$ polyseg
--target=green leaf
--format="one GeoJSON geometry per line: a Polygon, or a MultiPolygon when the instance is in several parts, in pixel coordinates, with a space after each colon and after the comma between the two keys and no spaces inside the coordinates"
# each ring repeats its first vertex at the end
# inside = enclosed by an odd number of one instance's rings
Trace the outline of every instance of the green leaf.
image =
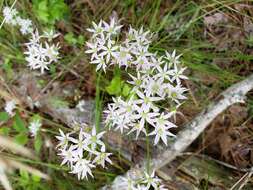
{"type": "Polygon", "coordinates": [[[18,172],[20,172],[20,176],[24,179],[29,180],[29,175],[27,171],[19,169],[21,170],[18,172]]]}
{"type": "Polygon", "coordinates": [[[49,67],[50,74],[54,75],[55,73],[56,75],[56,65],[51,64],[49,67]]]}
{"type": "Polygon", "coordinates": [[[38,134],[35,138],[34,145],[35,150],[37,154],[40,152],[43,142],[42,141],[42,137],[39,135],[38,134]]]}
{"type": "Polygon", "coordinates": [[[6,58],[2,66],[7,75],[7,77],[9,80],[12,79],[14,73],[13,72],[12,68],[12,64],[9,58],[6,58]]]}
{"type": "Polygon", "coordinates": [[[116,95],[120,94],[121,90],[121,84],[122,80],[121,82],[121,77],[117,75],[115,76],[114,77],[110,83],[110,85],[106,87],[106,91],[111,95],[116,95]]]}
{"type": "Polygon", "coordinates": [[[32,174],[32,180],[35,182],[40,182],[41,180],[42,179],[38,176],[32,174]]]}
{"type": "Polygon", "coordinates": [[[67,42],[67,43],[71,45],[75,45],[77,43],[77,39],[75,38],[73,33],[71,32],[69,33],[67,33],[64,37],[64,38],[67,42]]]}
{"type": "Polygon", "coordinates": [[[19,113],[17,113],[14,118],[14,122],[13,126],[16,131],[19,132],[26,132],[29,130],[25,127],[26,125],[26,124],[21,118],[19,113]]]}
{"type": "Polygon", "coordinates": [[[33,10],[35,14],[38,18],[40,20],[47,24],[52,25],[56,22],[55,21],[62,19],[67,15],[68,15],[69,11],[67,4],[65,4],[64,0],[32,0],[33,10]]]}
{"type": "Polygon", "coordinates": [[[84,41],[84,36],[80,35],[79,34],[77,41],[79,45],[83,45],[85,40],[84,41]]]}
{"type": "Polygon", "coordinates": [[[10,131],[10,128],[8,127],[1,127],[0,130],[0,134],[6,136],[8,136],[10,131]]]}
{"type": "Polygon", "coordinates": [[[39,2],[37,12],[37,16],[38,14],[39,19],[45,22],[48,22],[49,20],[48,4],[47,0],[42,0],[44,1],[39,2]]]}
{"type": "Polygon", "coordinates": [[[21,145],[25,145],[28,141],[28,139],[27,134],[19,133],[21,134],[16,135],[14,138],[16,143],[20,144],[21,145]]]}
{"type": "Polygon", "coordinates": [[[0,120],[1,122],[5,122],[9,120],[9,115],[5,112],[0,112],[0,120]]]}
{"type": "Polygon", "coordinates": [[[51,7],[50,11],[51,19],[58,20],[62,19],[64,16],[64,15],[68,13],[68,7],[64,2],[63,0],[57,0],[53,3],[51,3],[52,2],[53,2],[52,0],[50,1],[50,8],[51,7]]]}
{"type": "Polygon", "coordinates": [[[72,45],[83,45],[84,43],[84,37],[81,35],[77,36],[79,37],[75,36],[72,32],[68,33],[64,36],[65,41],[69,44],[72,45]]]}
{"type": "Polygon", "coordinates": [[[131,88],[128,84],[124,83],[122,93],[123,96],[126,97],[130,94],[131,90],[131,88]]]}

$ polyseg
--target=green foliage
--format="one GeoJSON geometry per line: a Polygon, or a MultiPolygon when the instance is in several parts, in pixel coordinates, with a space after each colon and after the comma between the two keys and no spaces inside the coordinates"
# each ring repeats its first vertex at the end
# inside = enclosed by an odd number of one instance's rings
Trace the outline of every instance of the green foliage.
{"type": "Polygon", "coordinates": [[[29,138],[28,140],[28,136],[29,135],[20,133],[14,137],[16,143],[21,144],[19,145],[24,145],[28,142],[29,138]]]}
{"type": "Polygon", "coordinates": [[[52,77],[55,77],[57,73],[56,66],[56,65],[51,64],[49,67],[49,71],[52,77]]]}
{"type": "Polygon", "coordinates": [[[135,0],[124,0],[123,2],[126,7],[128,7],[134,4],[135,2],[135,0]]]}
{"type": "Polygon", "coordinates": [[[117,69],[119,68],[115,69],[114,77],[113,78],[110,82],[110,83],[106,88],[107,93],[111,95],[122,96],[126,97],[130,94],[131,88],[126,82],[125,84],[125,81],[121,79],[121,74],[119,69],[117,69]]]}
{"type": "Polygon", "coordinates": [[[13,75],[12,64],[9,58],[6,58],[4,61],[3,65],[2,66],[4,70],[6,73],[8,79],[11,79],[13,75]]]}
{"type": "Polygon", "coordinates": [[[84,43],[84,37],[82,35],[76,36],[71,32],[69,33],[67,33],[64,37],[65,41],[70,45],[83,45],[84,43]]]}
{"type": "Polygon", "coordinates": [[[9,120],[9,115],[5,112],[0,112],[0,122],[5,122],[9,120]]]}
{"type": "Polygon", "coordinates": [[[8,136],[10,131],[10,128],[8,127],[1,127],[0,130],[0,134],[6,136],[8,136]]]}
{"type": "Polygon", "coordinates": [[[22,170],[20,170],[19,177],[16,185],[19,186],[19,189],[26,190],[49,190],[49,187],[44,183],[42,183],[41,178],[37,176],[33,175],[31,175],[27,172],[22,170]]]}
{"type": "Polygon", "coordinates": [[[253,99],[251,98],[249,98],[247,102],[248,104],[247,105],[249,114],[252,118],[253,114],[253,99]]]}
{"type": "Polygon", "coordinates": [[[128,84],[124,83],[123,85],[122,94],[125,98],[126,97],[130,94],[131,89],[132,90],[130,86],[128,84]]]}
{"type": "Polygon", "coordinates": [[[111,95],[119,95],[121,91],[121,84],[123,81],[121,80],[121,76],[119,75],[115,75],[108,86],[106,87],[106,91],[111,95]]]}
{"type": "Polygon", "coordinates": [[[37,134],[39,135],[36,135],[34,143],[34,147],[37,154],[39,154],[40,151],[43,144],[42,138],[41,135],[37,134]]]}
{"type": "Polygon", "coordinates": [[[34,0],[32,1],[33,5],[33,10],[36,15],[40,21],[44,22],[46,24],[54,24],[55,22],[65,18],[69,13],[69,9],[67,5],[65,4],[64,0],[34,0]]]}
{"type": "Polygon", "coordinates": [[[19,113],[17,113],[14,117],[14,122],[13,126],[14,128],[17,132],[24,133],[28,131],[27,127],[26,129],[26,123],[21,119],[23,118],[21,118],[19,113]]]}
{"type": "Polygon", "coordinates": [[[249,47],[253,47],[253,35],[250,35],[245,41],[249,47]]]}
{"type": "Polygon", "coordinates": [[[16,113],[15,117],[14,115],[14,120],[13,127],[17,133],[17,135],[15,135],[14,140],[15,138],[15,142],[19,143],[17,144],[25,145],[28,141],[29,140],[28,137],[28,129],[26,127],[26,123],[21,119],[23,118],[21,118],[19,113],[16,113]]]}

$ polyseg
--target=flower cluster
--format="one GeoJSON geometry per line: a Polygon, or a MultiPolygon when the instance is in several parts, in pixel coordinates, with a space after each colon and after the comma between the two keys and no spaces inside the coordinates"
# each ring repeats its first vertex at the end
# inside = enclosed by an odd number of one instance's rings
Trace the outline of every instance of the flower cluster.
{"type": "Polygon", "coordinates": [[[48,32],[46,31],[43,35],[39,35],[39,33],[37,29],[33,25],[31,20],[29,19],[24,19],[19,16],[18,17],[18,12],[15,8],[5,7],[3,10],[4,19],[7,24],[10,24],[14,26],[19,25],[20,27],[20,31],[23,35],[28,34],[32,35],[28,43],[25,43],[26,48],[27,50],[23,53],[27,56],[25,58],[31,70],[40,69],[41,73],[43,74],[45,70],[49,70],[48,66],[52,63],[58,61],[59,57],[59,45],[57,44],[51,43],[53,39],[59,36],[59,34],[54,34],[53,30],[52,30],[48,32]]]}
{"type": "Polygon", "coordinates": [[[182,80],[188,78],[183,74],[186,68],[182,67],[179,60],[180,55],[177,56],[175,50],[171,53],[166,51],[164,55],[158,57],[158,53],[153,53],[149,50],[153,35],[150,31],[144,31],[143,28],[136,30],[130,27],[124,40],[120,38],[120,30],[123,26],[116,23],[115,19],[111,19],[109,24],[102,20],[97,24],[93,23],[93,29],[88,29],[92,34],[91,40],[87,44],[89,49],[85,52],[91,54],[91,64],[97,64],[97,70],[102,68],[105,72],[108,66],[115,64],[126,69],[134,69],[134,74],[129,73],[129,82],[132,86],[132,91],[131,96],[124,100],[122,97],[113,98],[113,103],[108,104],[108,109],[104,111],[106,115],[106,123],[123,133],[124,129],[129,130],[128,134],[136,131],[136,139],[142,133],[146,135],[155,135],[154,145],[156,145],[160,139],[167,145],[167,138],[174,135],[168,130],[177,126],[169,120],[175,117],[178,108],[187,97],[183,94],[188,90],[182,84],[182,80]],[[161,108],[161,104],[165,101],[169,103],[168,109],[161,108]],[[149,125],[153,127],[153,131],[148,132],[149,125]]]}
{"type": "Polygon", "coordinates": [[[33,25],[31,20],[29,19],[24,19],[20,17],[18,12],[15,8],[5,7],[4,7],[3,11],[4,19],[6,23],[11,25],[13,26],[17,26],[17,24],[20,28],[20,32],[24,35],[31,33],[32,33],[33,29],[33,25]]]}
{"type": "Polygon", "coordinates": [[[97,70],[102,69],[105,73],[106,71],[107,66],[115,62],[115,57],[119,56],[117,51],[122,48],[117,44],[116,43],[116,38],[119,33],[122,26],[117,24],[114,18],[113,18],[109,24],[101,20],[97,26],[97,24],[93,22],[93,28],[87,30],[93,34],[90,41],[86,43],[89,48],[86,52],[87,53],[91,54],[91,64],[96,64],[97,66],[97,70]]]}
{"type": "Polygon", "coordinates": [[[93,177],[91,169],[96,167],[96,165],[100,165],[104,168],[106,162],[113,164],[109,157],[112,153],[107,153],[105,145],[101,139],[105,133],[105,131],[99,133],[98,134],[94,125],[91,132],[85,132],[83,128],[80,128],[78,137],[75,137],[75,132],[64,134],[60,129],[60,136],[55,137],[61,142],[57,146],[60,152],[59,154],[63,160],[61,165],[66,164],[70,167],[71,171],[70,173],[77,174],[78,179],[82,179],[86,178],[87,179],[89,175],[93,177]]]}
{"type": "Polygon", "coordinates": [[[154,171],[150,174],[149,174],[145,172],[143,177],[139,179],[135,180],[132,180],[130,176],[124,177],[123,176],[122,181],[120,185],[123,188],[121,189],[136,190],[147,190],[151,189],[158,190],[167,190],[163,184],[162,186],[162,180],[156,176],[154,171]]]}
{"type": "Polygon", "coordinates": [[[31,70],[40,69],[41,73],[43,74],[45,70],[49,70],[48,66],[53,62],[57,62],[59,58],[59,54],[58,49],[59,51],[59,45],[57,44],[52,43],[52,39],[57,37],[60,34],[54,34],[53,31],[47,32],[40,36],[38,30],[37,30],[31,34],[32,36],[29,41],[29,42],[25,44],[27,49],[24,53],[26,56],[26,60],[31,70]]]}
{"type": "Polygon", "coordinates": [[[13,100],[9,100],[11,101],[7,101],[5,105],[5,109],[4,107],[5,112],[6,112],[10,115],[8,116],[12,116],[11,117],[15,115],[14,111],[16,108],[16,102],[13,100]]]}

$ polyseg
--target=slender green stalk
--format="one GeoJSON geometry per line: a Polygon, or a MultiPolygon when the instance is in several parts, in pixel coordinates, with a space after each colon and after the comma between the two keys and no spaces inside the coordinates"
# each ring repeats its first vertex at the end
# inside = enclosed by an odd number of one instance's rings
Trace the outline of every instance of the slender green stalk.
{"type": "MultiPolygon", "coordinates": [[[[150,171],[150,143],[149,138],[150,137],[146,136],[146,150],[147,148],[146,157],[146,171],[149,175],[150,171]]],[[[145,126],[147,134],[150,133],[148,131],[148,127],[146,123],[145,126]]]]}
{"type": "Polygon", "coordinates": [[[96,90],[95,105],[96,105],[95,110],[95,119],[96,131],[99,132],[100,130],[100,125],[101,111],[101,107],[100,86],[101,72],[99,72],[97,76],[96,83],[96,90]]]}

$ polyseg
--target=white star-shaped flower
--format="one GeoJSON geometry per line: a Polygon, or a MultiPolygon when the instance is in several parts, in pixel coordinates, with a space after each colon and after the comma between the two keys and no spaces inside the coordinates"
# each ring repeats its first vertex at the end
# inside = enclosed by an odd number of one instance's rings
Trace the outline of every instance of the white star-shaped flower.
{"type": "Polygon", "coordinates": [[[73,143],[74,144],[73,146],[76,150],[79,153],[77,154],[83,155],[83,151],[88,149],[87,147],[88,145],[85,138],[85,132],[84,134],[82,127],[79,132],[79,134],[78,139],[77,139],[73,137],[69,137],[69,141],[73,143]]]}
{"type": "Polygon", "coordinates": [[[174,50],[170,55],[170,53],[166,51],[165,54],[166,54],[165,59],[168,59],[166,60],[170,61],[170,67],[172,67],[174,63],[174,65],[176,65],[180,63],[179,58],[181,57],[181,53],[180,55],[176,55],[176,51],[174,50]]]}
{"type": "Polygon", "coordinates": [[[135,100],[137,104],[141,104],[142,106],[141,105],[142,109],[144,109],[146,111],[150,109],[150,108],[154,109],[153,104],[153,102],[156,102],[162,100],[162,98],[160,97],[155,97],[150,95],[152,94],[148,93],[150,92],[144,93],[140,91],[136,91],[136,92],[140,99],[135,100]]]}
{"type": "Polygon", "coordinates": [[[89,176],[93,177],[91,170],[91,168],[93,168],[96,166],[92,164],[91,161],[88,160],[81,157],[78,157],[76,162],[72,167],[72,171],[69,173],[77,174],[79,180],[84,178],[88,179],[88,175],[91,175],[89,176]]]}
{"type": "Polygon", "coordinates": [[[103,131],[99,133],[97,133],[96,128],[97,127],[93,126],[91,133],[92,134],[83,132],[83,135],[85,138],[84,142],[87,147],[89,146],[92,151],[96,150],[97,145],[100,145],[101,146],[101,150],[105,151],[105,145],[103,141],[101,139],[106,132],[104,131],[103,131]]]}
{"type": "Polygon", "coordinates": [[[61,165],[67,164],[68,166],[72,167],[74,162],[75,162],[77,157],[78,153],[75,148],[74,146],[73,148],[72,144],[68,149],[61,149],[61,151],[58,155],[62,157],[63,159],[61,163],[61,165]]]}
{"type": "Polygon", "coordinates": [[[112,153],[99,152],[95,152],[96,157],[95,158],[92,163],[95,163],[101,165],[104,169],[105,167],[105,163],[107,162],[111,164],[112,164],[112,162],[109,157],[110,155],[111,157],[112,153]]]}
{"type": "Polygon", "coordinates": [[[109,24],[104,21],[103,20],[104,30],[110,35],[117,35],[120,31],[120,30],[122,27],[122,25],[117,25],[115,18],[113,17],[110,21],[110,23],[109,24]]]}
{"type": "Polygon", "coordinates": [[[114,42],[109,39],[106,44],[105,43],[102,47],[101,45],[101,53],[98,55],[101,57],[105,57],[106,63],[109,63],[112,57],[117,57],[117,51],[119,47],[120,46],[114,45],[114,42]]]}
{"type": "Polygon", "coordinates": [[[9,24],[15,25],[17,24],[16,17],[18,13],[16,9],[15,8],[5,7],[4,6],[3,12],[4,18],[6,23],[9,24]]]}
{"type": "Polygon", "coordinates": [[[155,171],[154,171],[150,174],[149,174],[145,172],[143,173],[145,174],[143,182],[146,186],[146,187],[148,190],[151,186],[155,189],[157,189],[161,182],[161,178],[160,180],[159,178],[155,176],[155,171]]]}
{"type": "Polygon", "coordinates": [[[39,119],[35,119],[37,120],[32,121],[29,126],[30,127],[28,127],[30,132],[33,137],[35,137],[40,129],[42,125],[41,121],[39,119]]]}
{"type": "Polygon", "coordinates": [[[33,32],[33,25],[31,20],[29,19],[22,19],[21,17],[17,17],[16,19],[18,24],[20,27],[20,32],[24,35],[29,34],[33,32]]]}
{"type": "Polygon", "coordinates": [[[171,80],[172,82],[175,81],[179,84],[181,80],[182,79],[184,79],[185,80],[189,78],[187,77],[183,74],[186,69],[187,68],[179,68],[179,67],[175,65],[173,69],[169,71],[169,73],[167,74],[171,75],[171,80]]]}
{"type": "Polygon", "coordinates": [[[60,135],[61,136],[56,136],[56,138],[60,141],[57,146],[58,147],[60,147],[62,149],[66,149],[67,145],[68,147],[69,137],[70,139],[69,135],[71,134],[67,133],[66,136],[61,129],[59,129],[60,135]]]}
{"type": "Polygon", "coordinates": [[[103,33],[104,31],[104,27],[102,26],[103,22],[104,21],[100,20],[99,24],[97,24],[94,22],[92,22],[93,28],[88,28],[87,30],[92,33],[93,33],[93,37],[95,37],[103,33]]]}
{"type": "Polygon", "coordinates": [[[175,137],[175,135],[170,132],[169,131],[169,127],[167,127],[164,125],[157,125],[159,126],[154,126],[155,129],[149,134],[149,136],[154,135],[155,135],[154,145],[157,145],[160,139],[162,139],[162,140],[167,147],[167,136],[170,136],[175,137]]]}

